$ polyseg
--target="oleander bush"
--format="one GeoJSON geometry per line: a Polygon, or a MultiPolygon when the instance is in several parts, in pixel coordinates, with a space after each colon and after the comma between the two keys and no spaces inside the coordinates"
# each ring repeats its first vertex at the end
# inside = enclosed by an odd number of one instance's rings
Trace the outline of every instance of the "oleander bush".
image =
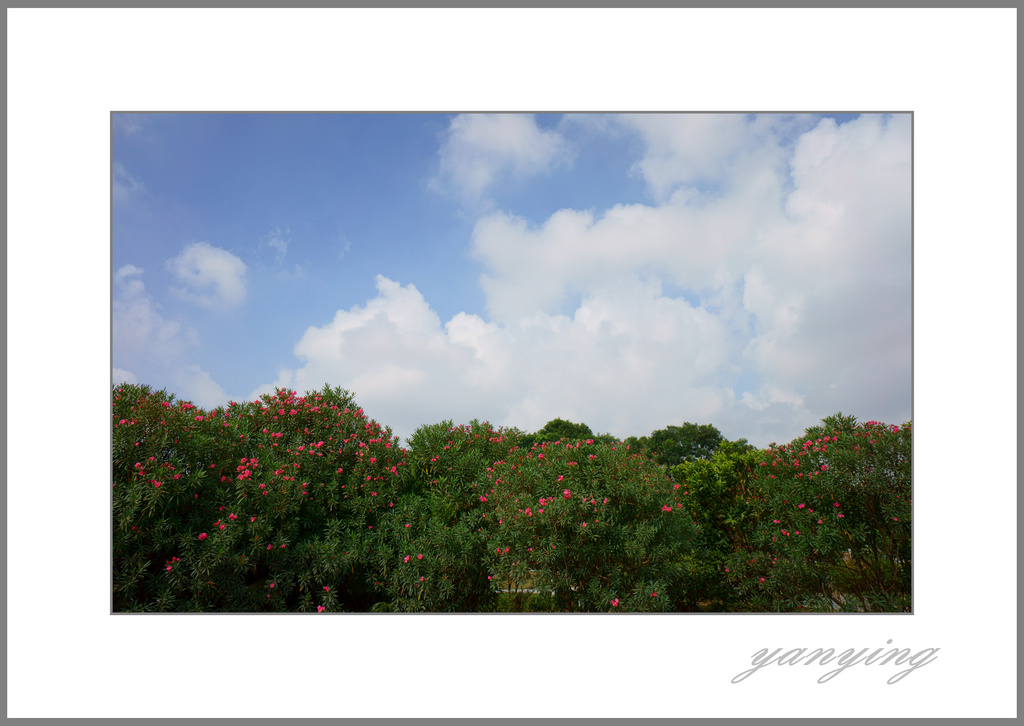
{"type": "Polygon", "coordinates": [[[887,425],[873,421],[858,423],[854,417],[836,414],[785,446],[771,446],[762,453],[747,482],[755,512],[746,521],[745,541],[734,549],[725,570],[745,609],[753,611],[860,611],[899,612],[911,610],[911,424],[887,425]]]}
{"type": "MultiPolygon", "coordinates": [[[[112,593],[115,612],[519,612],[864,610],[893,612],[909,610],[911,572],[910,423],[892,427],[837,414],[789,444],[755,451],[743,442],[720,442],[715,453],[668,467],[609,435],[557,438],[551,431],[530,435],[475,420],[460,426],[448,421],[419,427],[404,449],[388,428],[367,417],[348,391],[328,387],[302,395],[282,388],[255,401],[204,410],[149,386],[122,384],[112,388],[112,593]]],[[[562,422],[571,434],[586,426],[562,422]]]]}
{"type": "Polygon", "coordinates": [[[454,426],[451,421],[422,426],[411,436],[406,469],[408,494],[402,498],[381,530],[371,566],[384,598],[376,610],[467,612],[495,610],[500,594],[493,588],[486,556],[487,543],[492,529],[480,497],[480,491],[486,484],[485,473],[490,463],[502,457],[516,441],[517,432],[503,429],[495,430],[487,422],[474,421],[464,426],[454,426]]]}
{"type": "MultiPolygon", "coordinates": [[[[685,506],[684,497],[656,464],[643,456],[631,453],[624,444],[603,444],[587,441],[538,443],[529,449],[516,449],[487,469],[487,485],[480,493],[480,500],[490,507],[484,515],[492,529],[487,555],[498,586],[508,590],[516,582],[530,581],[540,594],[551,599],[549,606],[562,611],[658,611],[694,609],[706,595],[708,573],[699,546],[699,528],[685,506]]],[[[523,601],[520,597],[513,605],[518,608],[523,601]]]]}
{"type": "Polygon", "coordinates": [[[301,397],[283,389],[258,401],[205,411],[144,386],[122,385],[114,389],[113,468],[113,610],[283,611],[321,609],[365,609],[378,601],[365,575],[367,559],[375,552],[373,527],[386,517],[403,490],[405,456],[388,429],[365,417],[348,392],[329,388],[301,397]]]}

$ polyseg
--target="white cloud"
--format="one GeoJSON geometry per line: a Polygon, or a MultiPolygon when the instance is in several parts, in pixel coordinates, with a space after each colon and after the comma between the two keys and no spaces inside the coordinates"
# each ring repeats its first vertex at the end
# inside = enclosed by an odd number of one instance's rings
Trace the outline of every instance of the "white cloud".
{"type": "Polygon", "coordinates": [[[659,205],[618,205],[602,213],[563,209],[536,227],[506,212],[481,217],[472,235],[472,253],[485,269],[479,281],[486,295],[488,320],[461,312],[444,324],[415,287],[378,277],[378,295],[364,306],[340,312],[325,326],[309,328],[294,350],[304,366],[281,372],[277,384],[305,391],[329,383],[349,388],[370,414],[405,438],[420,424],[451,418],[461,423],[475,417],[532,431],[558,416],[624,437],[687,421],[714,423],[729,438],[745,437],[758,445],[788,440],[836,410],[893,422],[910,415],[910,139],[908,118],[865,117],[842,125],[727,116],[715,123],[686,117],[678,130],[669,129],[669,118],[631,120],[649,139],[643,172],[666,198],[659,205]],[[690,186],[713,183],[714,191],[690,186]]]}
{"type": "Polygon", "coordinates": [[[112,170],[112,197],[114,204],[121,205],[126,203],[141,194],[145,192],[145,186],[143,182],[130,174],[124,166],[124,165],[118,162],[114,162],[112,170]]]}
{"type": "MultiPolygon", "coordinates": [[[[292,241],[290,229],[277,227],[259,240],[255,252],[265,268],[271,269],[278,280],[296,280],[307,276],[308,259],[302,263],[296,262],[290,266],[290,269],[285,266],[285,261],[292,241]]],[[[339,257],[344,255],[343,251],[339,257]]]]}
{"type": "Polygon", "coordinates": [[[113,278],[114,293],[112,302],[113,344],[115,361],[121,360],[130,365],[148,358],[166,359],[176,355],[184,348],[195,343],[194,334],[183,330],[179,323],[165,319],[160,313],[157,306],[147,292],[141,278],[143,270],[132,265],[125,265],[116,271],[113,278]]]}
{"type": "Polygon", "coordinates": [[[532,430],[558,416],[603,423],[609,429],[647,432],[667,421],[678,408],[709,414],[718,407],[721,396],[710,388],[705,373],[724,363],[725,331],[712,317],[682,301],[661,297],[656,284],[629,280],[589,294],[573,316],[541,315],[504,327],[462,312],[443,325],[416,288],[378,277],[378,296],[361,307],[339,312],[328,325],[309,328],[294,349],[305,364],[299,370],[282,370],[275,382],[252,392],[254,398],[279,386],[305,391],[330,383],[355,391],[359,404],[405,439],[420,425],[450,418],[463,423],[474,417],[532,430]]]}
{"type": "Polygon", "coordinates": [[[138,384],[138,379],[132,372],[113,367],[112,372],[111,381],[113,385],[124,383],[133,384],[138,384]]]}
{"type": "Polygon", "coordinates": [[[552,168],[569,160],[570,153],[563,137],[557,132],[538,128],[534,116],[514,114],[463,114],[452,119],[447,138],[441,148],[439,177],[434,185],[437,189],[453,191],[471,203],[479,202],[488,188],[504,178],[521,179],[546,172],[552,168]]]}
{"type": "Polygon", "coordinates": [[[141,278],[144,271],[132,265],[125,265],[114,272],[113,279],[112,316],[113,352],[112,383],[143,383],[173,391],[179,399],[193,401],[202,407],[213,407],[226,403],[224,391],[198,366],[189,362],[189,355],[200,343],[194,330],[183,328],[178,322],[166,319],[147,291],[141,278]]]}
{"type": "Polygon", "coordinates": [[[116,113],[112,115],[112,126],[115,131],[129,137],[136,136],[146,129],[151,118],[145,114],[116,113]]]}
{"type": "Polygon", "coordinates": [[[175,369],[172,378],[177,399],[191,401],[199,407],[209,409],[226,404],[228,397],[222,387],[212,380],[210,374],[203,370],[198,365],[191,364],[175,369]]]}
{"type": "Polygon", "coordinates": [[[260,250],[267,249],[271,250],[274,258],[274,264],[279,266],[284,261],[290,242],[290,229],[285,229],[277,228],[260,240],[259,245],[260,250]]]}
{"type": "Polygon", "coordinates": [[[781,145],[793,132],[808,129],[813,117],[768,115],[753,117],[743,114],[647,114],[614,116],[615,122],[640,134],[646,146],[644,157],[634,165],[633,171],[642,175],[657,201],[664,202],[679,188],[694,187],[709,188],[717,192],[727,192],[744,185],[748,185],[771,175],[785,164],[786,151],[781,145]]]}
{"type": "Polygon", "coordinates": [[[173,292],[185,300],[205,308],[225,308],[239,305],[246,298],[246,265],[237,257],[226,250],[212,246],[204,242],[196,242],[187,246],[181,254],[167,262],[167,268],[182,286],[171,288],[173,292]]]}

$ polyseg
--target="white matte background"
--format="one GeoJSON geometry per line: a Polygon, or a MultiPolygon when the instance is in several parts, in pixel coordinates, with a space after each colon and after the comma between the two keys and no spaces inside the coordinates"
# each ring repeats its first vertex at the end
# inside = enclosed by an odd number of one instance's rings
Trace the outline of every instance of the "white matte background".
{"type": "Polygon", "coordinates": [[[8,9],[8,684],[8,717],[551,717],[827,716],[1014,717],[1016,709],[1016,10],[142,10],[8,9]],[[914,111],[915,164],[915,613],[911,616],[197,616],[113,616],[109,614],[110,112],[159,110],[508,111],[914,111]],[[821,686],[824,667],[768,667],[735,686],[730,681],[760,648],[880,648],[891,638],[895,647],[940,648],[936,661],[888,687],[896,666],[856,666],[821,686]]]}

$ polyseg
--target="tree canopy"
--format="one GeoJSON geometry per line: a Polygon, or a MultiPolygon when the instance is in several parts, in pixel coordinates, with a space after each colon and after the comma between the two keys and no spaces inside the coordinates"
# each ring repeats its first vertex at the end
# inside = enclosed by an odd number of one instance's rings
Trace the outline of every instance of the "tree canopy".
{"type": "MultiPolygon", "coordinates": [[[[694,423],[687,422],[681,425],[670,425],[665,428],[654,431],[649,436],[629,439],[627,443],[634,445],[662,465],[670,467],[681,463],[698,459],[710,459],[721,444],[726,440],[715,426],[708,424],[699,425],[694,423]]],[[[747,443],[741,440],[741,444],[747,443]]]]}
{"type": "Polygon", "coordinates": [[[544,427],[533,433],[520,436],[520,446],[524,448],[530,448],[534,443],[560,441],[584,441],[589,439],[599,443],[613,443],[618,440],[610,434],[595,434],[586,423],[577,423],[561,418],[557,418],[547,422],[544,427]]]}

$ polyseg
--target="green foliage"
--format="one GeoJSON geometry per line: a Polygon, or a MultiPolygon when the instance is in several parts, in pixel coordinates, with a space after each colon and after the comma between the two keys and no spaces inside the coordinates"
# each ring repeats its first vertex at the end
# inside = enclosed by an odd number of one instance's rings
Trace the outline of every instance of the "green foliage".
{"type": "Polygon", "coordinates": [[[855,418],[837,413],[786,446],[772,446],[762,453],[747,486],[757,491],[755,524],[747,529],[748,544],[731,556],[729,578],[750,610],[821,610],[906,611],[910,609],[911,561],[911,423],[889,426],[872,421],[860,425],[855,418]]]}
{"type": "Polygon", "coordinates": [[[583,423],[575,423],[561,418],[557,418],[550,421],[542,428],[532,434],[519,436],[519,443],[522,448],[530,448],[536,444],[540,443],[560,441],[566,443],[589,440],[600,443],[610,444],[617,443],[617,439],[609,434],[594,434],[590,427],[583,423]]]}
{"type": "Polygon", "coordinates": [[[382,612],[780,610],[836,610],[898,611],[909,609],[911,572],[910,425],[888,426],[836,414],[790,444],[756,451],[744,441],[719,443],[667,468],[646,457],[644,447],[594,435],[588,427],[556,418],[538,433],[544,440],[475,420],[457,427],[449,421],[419,427],[404,450],[389,430],[366,417],[349,392],[329,387],[300,396],[287,390],[208,411],[143,385],[119,385],[112,390],[113,601],[115,611],[382,612]]]}
{"type": "Polygon", "coordinates": [[[708,599],[716,603],[719,609],[735,602],[735,591],[719,576],[733,552],[746,549],[749,529],[757,524],[759,492],[749,490],[748,483],[751,471],[759,459],[759,452],[725,443],[709,459],[697,459],[679,464],[670,469],[674,487],[679,487],[688,510],[699,528],[701,546],[704,552],[703,562],[708,567],[708,599]]]}
{"type": "Polygon", "coordinates": [[[404,489],[405,451],[398,448],[389,430],[366,418],[347,392],[329,388],[300,397],[284,389],[245,405],[233,404],[207,412],[144,386],[121,385],[113,390],[113,516],[114,611],[145,608],[246,611],[313,609],[366,609],[374,599],[365,581],[366,561],[373,552],[372,531],[404,489]]]}
{"type": "Polygon", "coordinates": [[[485,484],[484,475],[491,463],[502,458],[517,441],[517,432],[503,429],[495,430],[488,423],[474,420],[467,425],[454,427],[451,421],[422,426],[411,436],[408,456],[409,490],[416,493],[402,499],[381,531],[373,573],[392,611],[435,611],[468,612],[494,609],[498,594],[492,589],[485,554],[489,525],[481,516],[481,492],[485,484]]]}
{"type": "Polygon", "coordinates": [[[644,457],[630,453],[625,446],[578,442],[574,444],[550,443],[510,452],[506,461],[496,462],[487,474],[489,486],[481,495],[492,508],[480,516],[491,528],[487,553],[498,588],[512,589],[515,583],[529,580],[545,600],[539,602],[562,611],[661,610],[693,609],[704,596],[702,574],[695,551],[696,528],[679,495],[660,469],[644,457]]]}
{"type": "MultiPolygon", "coordinates": [[[[649,456],[663,466],[670,467],[700,459],[710,459],[718,448],[725,440],[717,428],[709,424],[699,425],[687,422],[681,425],[671,425],[653,432],[649,436],[629,439],[627,443],[649,456]]],[[[741,439],[736,445],[745,446],[746,442],[741,439]]]]}

